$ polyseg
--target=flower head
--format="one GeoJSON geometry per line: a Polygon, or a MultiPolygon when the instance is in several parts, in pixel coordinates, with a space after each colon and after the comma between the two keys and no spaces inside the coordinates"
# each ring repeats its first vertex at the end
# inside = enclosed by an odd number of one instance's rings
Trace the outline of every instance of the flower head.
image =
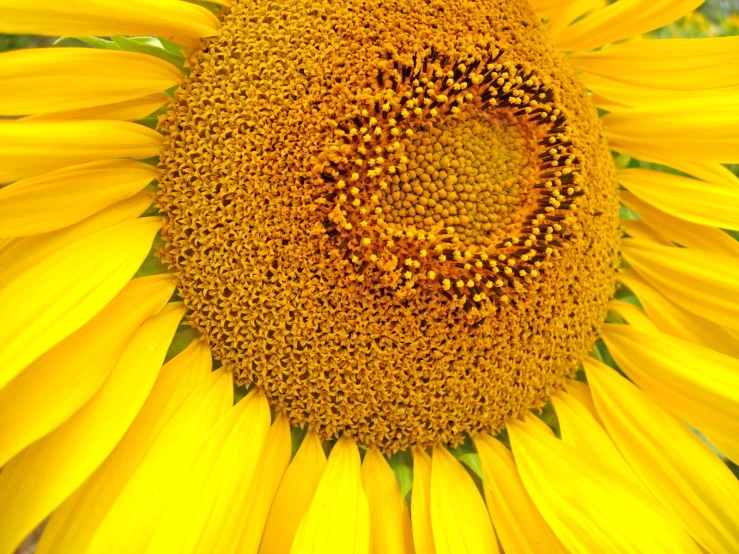
{"type": "Polygon", "coordinates": [[[68,6],[43,0],[1,2],[1,31],[83,37],[74,46],[0,53],[0,115],[0,216],[0,467],[0,553],[9,552],[51,512],[38,552],[55,552],[445,553],[532,552],[730,552],[739,550],[739,485],[717,453],[737,463],[739,289],[735,279],[739,246],[723,229],[739,230],[739,180],[721,164],[739,162],[736,126],[736,38],[633,40],[692,11],[696,1],[621,1],[602,7],[587,3],[505,1],[225,2],[217,11],[177,0],[81,0],[68,6]]]}

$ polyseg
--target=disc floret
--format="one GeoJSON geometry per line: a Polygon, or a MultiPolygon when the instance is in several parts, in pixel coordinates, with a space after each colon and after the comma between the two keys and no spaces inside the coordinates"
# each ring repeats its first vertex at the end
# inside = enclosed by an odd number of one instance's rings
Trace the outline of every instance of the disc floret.
{"type": "Polygon", "coordinates": [[[397,54],[388,54],[376,69],[375,82],[357,94],[352,113],[334,125],[338,142],[327,154],[321,178],[330,190],[317,201],[326,206],[325,232],[334,247],[332,252],[350,268],[358,281],[368,277],[404,296],[424,282],[467,309],[478,308],[491,309],[490,302],[507,302],[511,294],[526,286],[536,287],[537,277],[548,268],[571,237],[578,197],[586,193],[580,177],[580,163],[566,115],[542,80],[521,64],[501,60],[504,52],[490,45],[472,54],[451,57],[432,47],[404,62],[397,54]],[[496,166],[497,145],[532,156],[522,167],[496,166]],[[485,134],[493,136],[493,141],[485,144],[485,134]]]}

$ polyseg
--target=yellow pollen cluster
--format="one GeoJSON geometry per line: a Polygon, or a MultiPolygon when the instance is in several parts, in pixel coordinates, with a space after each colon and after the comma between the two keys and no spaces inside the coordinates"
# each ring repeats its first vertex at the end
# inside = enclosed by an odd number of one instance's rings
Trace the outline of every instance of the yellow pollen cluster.
{"type": "Polygon", "coordinates": [[[506,236],[514,234],[514,223],[523,216],[519,211],[526,198],[526,192],[535,186],[536,173],[535,141],[526,136],[513,117],[472,117],[468,111],[401,142],[402,152],[399,175],[379,198],[379,204],[383,211],[382,216],[387,223],[406,229],[417,229],[422,233],[445,234],[447,227],[453,227],[461,248],[465,250],[476,247],[482,249],[489,248],[506,236]]]}
{"type": "Polygon", "coordinates": [[[519,63],[501,61],[502,49],[486,44],[473,54],[457,57],[442,54],[434,47],[412,55],[410,64],[405,64],[400,57],[387,52],[385,63],[378,66],[375,80],[359,90],[343,121],[337,123],[337,134],[344,142],[329,150],[320,179],[337,187],[317,202],[329,204],[325,226],[327,235],[341,246],[336,250],[354,265],[358,280],[372,279],[405,297],[415,287],[431,280],[444,296],[486,316],[496,309],[490,301],[507,302],[510,294],[538,286],[538,278],[570,237],[579,197],[587,193],[580,176],[580,163],[565,112],[554,101],[553,94],[532,70],[519,63]],[[350,197],[344,194],[347,178],[353,183],[350,197]]]}
{"type": "Polygon", "coordinates": [[[237,382],[262,388],[273,406],[296,424],[307,424],[325,439],[349,434],[365,445],[390,451],[435,443],[456,444],[468,433],[498,431],[506,421],[540,405],[574,372],[597,335],[613,290],[619,238],[617,192],[610,155],[595,113],[568,62],[559,55],[525,0],[394,1],[236,0],[222,14],[222,29],[188,58],[189,73],[159,124],[166,137],[157,205],[168,217],[161,256],[174,270],[190,319],[237,382]]]}

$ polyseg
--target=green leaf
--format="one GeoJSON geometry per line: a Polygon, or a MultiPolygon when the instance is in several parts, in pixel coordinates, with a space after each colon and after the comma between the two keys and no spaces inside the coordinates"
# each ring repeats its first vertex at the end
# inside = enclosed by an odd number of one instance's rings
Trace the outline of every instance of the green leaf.
{"type": "Polygon", "coordinates": [[[120,36],[111,37],[115,44],[122,50],[141,53],[154,56],[164,60],[170,63],[180,69],[184,69],[184,57],[180,54],[174,54],[164,49],[158,39],[150,37],[134,37],[128,38],[120,36]]]}
{"type": "Polygon", "coordinates": [[[408,495],[412,488],[413,484],[413,466],[412,457],[409,452],[397,452],[389,458],[388,462],[393,471],[400,486],[401,496],[403,499],[408,495]]]}

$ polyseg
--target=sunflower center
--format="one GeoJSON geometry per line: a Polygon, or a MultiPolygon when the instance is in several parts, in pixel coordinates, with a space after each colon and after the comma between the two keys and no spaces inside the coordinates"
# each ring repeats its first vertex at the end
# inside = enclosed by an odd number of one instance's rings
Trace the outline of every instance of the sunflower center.
{"type": "Polygon", "coordinates": [[[411,0],[260,2],[241,0],[224,13],[220,33],[189,58],[190,74],[178,91],[160,128],[169,134],[161,162],[159,206],[168,216],[162,257],[175,270],[192,325],[201,331],[237,382],[261,387],[275,407],[297,424],[308,424],[325,439],[348,433],[364,444],[394,450],[434,443],[456,444],[468,433],[498,431],[508,419],[538,406],[575,371],[594,341],[612,293],[618,258],[618,208],[612,162],[592,106],[524,0],[443,3],[411,0]]]}
{"type": "Polygon", "coordinates": [[[401,152],[407,161],[399,171],[398,182],[393,181],[379,201],[386,222],[405,228],[416,228],[429,233],[438,233],[447,227],[453,227],[461,245],[466,251],[472,248],[487,249],[505,237],[515,234],[515,225],[521,220],[521,210],[538,177],[535,139],[531,129],[523,128],[513,116],[502,114],[495,117],[485,114],[476,115],[465,112],[458,117],[445,119],[437,126],[431,126],[424,132],[402,142],[401,152]]]}

